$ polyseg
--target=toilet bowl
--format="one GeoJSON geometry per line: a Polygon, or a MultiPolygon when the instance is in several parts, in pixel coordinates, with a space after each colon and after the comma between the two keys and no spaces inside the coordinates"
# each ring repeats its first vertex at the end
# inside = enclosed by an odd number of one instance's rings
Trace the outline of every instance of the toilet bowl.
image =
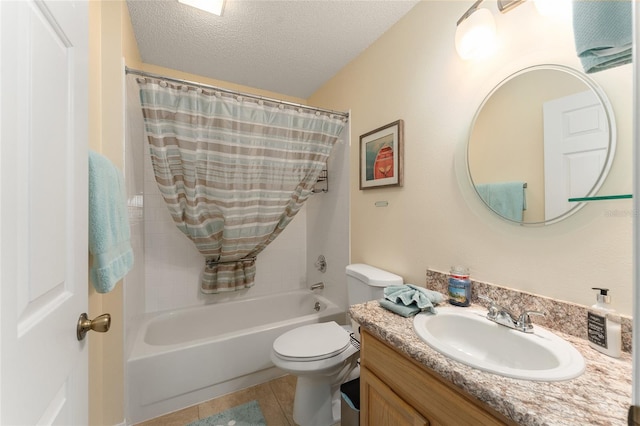
{"type": "Polygon", "coordinates": [[[277,367],[297,377],[293,416],[294,421],[301,426],[319,426],[330,425],[340,421],[340,402],[339,387],[356,367],[360,351],[351,343],[350,336],[351,327],[339,325],[334,321],[307,325],[289,331],[278,337],[274,342],[271,354],[271,360],[277,367]]]}
{"type": "MultiPolygon", "coordinates": [[[[339,325],[335,322],[306,325],[289,331],[280,336],[274,341],[271,353],[271,359],[275,366],[288,373],[297,376],[293,417],[296,424],[303,426],[326,426],[340,422],[340,385],[346,381],[359,376],[359,369],[357,365],[360,350],[351,341],[352,330],[357,332],[357,323],[353,327],[339,325]]],[[[381,298],[385,286],[403,284],[402,277],[365,264],[353,264],[346,267],[348,304],[351,305],[381,298]]]]}

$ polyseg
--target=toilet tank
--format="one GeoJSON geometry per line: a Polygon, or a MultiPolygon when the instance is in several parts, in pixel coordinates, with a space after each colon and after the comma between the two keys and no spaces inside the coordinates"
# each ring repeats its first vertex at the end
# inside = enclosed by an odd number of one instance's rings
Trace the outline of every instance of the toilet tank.
{"type": "Polygon", "coordinates": [[[399,285],[403,284],[403,279],[399,276],[387,271],[365,264],[351,264],[346,267],[348,300],[348,304],[353,305],[383,298],[384,287],[391,285],[399,285]]]}

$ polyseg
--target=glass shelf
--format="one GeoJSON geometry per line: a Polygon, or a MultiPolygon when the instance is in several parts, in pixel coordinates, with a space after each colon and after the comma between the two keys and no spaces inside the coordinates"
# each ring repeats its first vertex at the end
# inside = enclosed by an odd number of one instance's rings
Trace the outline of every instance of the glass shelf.
{"type": "Polygon", "coordinates": [[[569,198],[568,201],[571,202],[585,202],[592,201],[607,200],[624,199],[628,199],[632,198],[632,194],[623,194],[619,195],[598,196],[588,197],[569,198]]]}

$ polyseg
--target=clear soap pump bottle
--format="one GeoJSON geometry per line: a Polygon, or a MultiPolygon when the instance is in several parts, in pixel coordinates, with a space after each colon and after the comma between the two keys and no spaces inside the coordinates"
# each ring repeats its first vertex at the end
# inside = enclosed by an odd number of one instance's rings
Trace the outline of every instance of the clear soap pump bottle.
{"type": "Polygon", "coordinates": [[[610,308],[610,297],[608,294],[609,289],[603,288],[591,288],[594,290],[598,290],[597,303],[593,305],[589,311],[587,320],[589,345],[593,348],[605,354],[616,358],[621,356],[621,325],[619,316],[615,315],[614,310],[610,308]]]}

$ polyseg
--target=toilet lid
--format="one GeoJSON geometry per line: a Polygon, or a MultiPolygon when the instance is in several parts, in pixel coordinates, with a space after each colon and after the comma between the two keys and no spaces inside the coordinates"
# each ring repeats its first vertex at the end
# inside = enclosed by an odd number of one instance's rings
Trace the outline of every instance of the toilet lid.
{"type": "Polygon", "coordinates": [[[324,359],[334,356],[344,351],[348,347],[350,340],[349,335],[338,323],[333,322],[311,324],[294,329],[287,332],[280,336],[274,341],[273,348],[278,355],[288,358],[293,358],[306,361],[324,359]]]}

